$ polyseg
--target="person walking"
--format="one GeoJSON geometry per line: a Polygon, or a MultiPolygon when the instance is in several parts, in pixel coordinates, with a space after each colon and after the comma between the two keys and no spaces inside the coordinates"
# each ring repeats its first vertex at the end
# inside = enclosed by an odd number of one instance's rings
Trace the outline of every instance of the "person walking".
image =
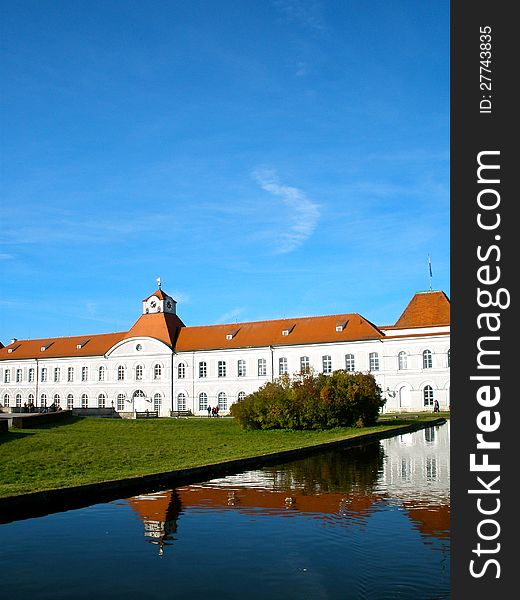
{"type": "Polygon", "coordinates": [[[212,408],[209,404],[207,407],[208,418],[209,417],[211,417],[212,408]]]}

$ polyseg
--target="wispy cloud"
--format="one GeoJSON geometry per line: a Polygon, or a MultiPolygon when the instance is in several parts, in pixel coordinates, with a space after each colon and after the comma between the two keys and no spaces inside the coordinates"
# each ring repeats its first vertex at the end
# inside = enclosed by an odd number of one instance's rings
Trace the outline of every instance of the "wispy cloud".
{"type": "Polygon", "coordinates": [[[315,0],[272,0],[273,5],[278,12],[286,19],[290,22],[294,23],[314,32],[321,33],[326,29],[325,21],[323,15],[321,3],[315,0]]]}
{"type": "Polygon", "coordinates": [[[234,321],[237,321],[239,316],[244,312],[244,308],[237,307],[220,315],[216,320],[216,324],[221,324],[230,323],[234,321]]]}
{"type": "Polygon", "coordinates": [[[284,185],[280,183],[276,174],[273,170],[255,170],[252,175],[262,189],[275,196],[280,197],[289,210],[289,227],[279,236],[276,251],[280,253],[288,253],[299,247],[311,236],[315,229],[320,215],[319,205],[308,198],[303,191],[295,187],[284,185]]]}

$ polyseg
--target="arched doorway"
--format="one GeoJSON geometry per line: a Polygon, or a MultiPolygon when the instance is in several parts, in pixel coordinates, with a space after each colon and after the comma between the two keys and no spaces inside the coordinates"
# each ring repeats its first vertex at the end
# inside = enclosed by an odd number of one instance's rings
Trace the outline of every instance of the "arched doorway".
{"type": "Polygon", "coordinates": [[[399,409],[406,409],[411,407],[411,391],[409,387],[404,384],[399,390],[398,394],[399,398],[399,409]]]}

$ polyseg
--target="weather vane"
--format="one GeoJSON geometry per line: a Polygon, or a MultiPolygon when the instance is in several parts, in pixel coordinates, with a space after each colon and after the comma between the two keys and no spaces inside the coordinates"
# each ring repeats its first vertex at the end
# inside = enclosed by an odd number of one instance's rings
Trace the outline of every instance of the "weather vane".
{"type": "Polygon", "coordinates": [[[157,280],[158,288],[161,289],[161,278],[159,277],[157,277],[156,282],[157,280]]]}

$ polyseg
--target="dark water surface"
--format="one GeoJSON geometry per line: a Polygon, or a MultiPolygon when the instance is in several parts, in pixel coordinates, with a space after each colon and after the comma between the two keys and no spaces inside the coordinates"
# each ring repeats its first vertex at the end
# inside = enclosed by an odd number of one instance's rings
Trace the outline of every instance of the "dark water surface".
{"type": "Polygon", "coordinates": [[[332,451],[288,463],[171,490],[0,525],[0,563],[3,574],[0,597],[8,599],[200,599],[283,600],[300,599],[405,599],[416,600],[449,598],[450,560],[449,423],[370,444],[363,447],[332,451]]]}

